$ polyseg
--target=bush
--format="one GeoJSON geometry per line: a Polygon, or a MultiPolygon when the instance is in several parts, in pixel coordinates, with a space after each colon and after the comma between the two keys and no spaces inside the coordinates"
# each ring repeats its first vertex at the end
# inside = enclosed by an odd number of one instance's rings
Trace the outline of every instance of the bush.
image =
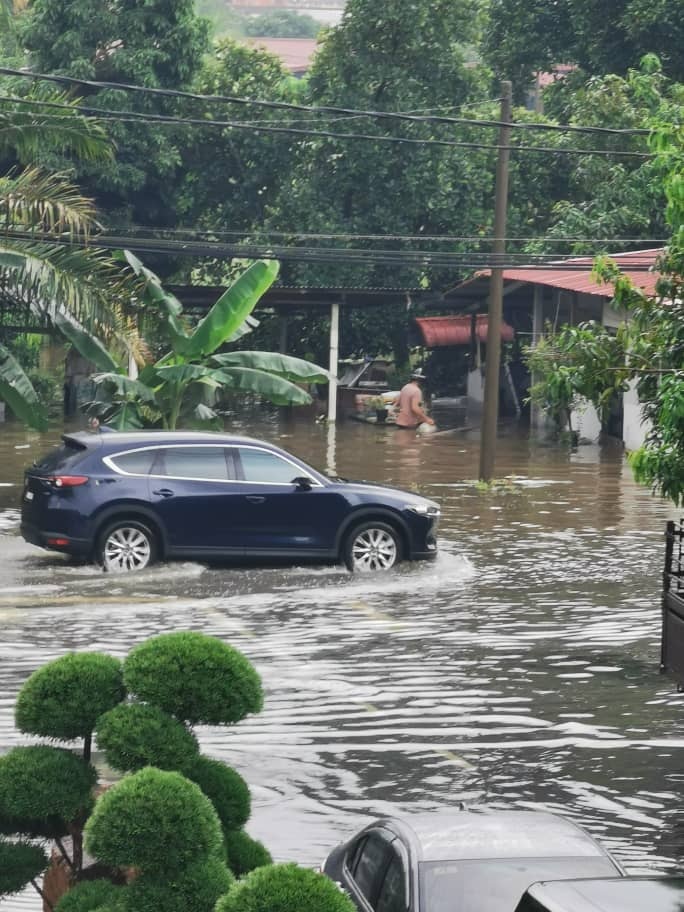
{"type": "Polygon", "coordinates": [[[90,912],[94,910],[100,911],[102,907],[114,906],[122,904],[125,894],[125,888],[115,886],[112,882],[102,879],[80,882],[61,897],[54,912],[90,912]]]}
{"type": "Polygon", "coordinates": [[[161,883],[156,879],[143,875],[136,879],[127,889],[127,908],[132,912],[213,912],[217,900],[226,893],[234,881],[234,877],[223,862],[219,859],[213,858],[179,872],[169,872],[161,883]]]}
{"type": "Polygon", "coordinates": [[[24,842],[11,842],[0,839],[0,896],[19,892],[32,880],[38,877],[49,864],[49,860],[43,849],[35,845],[24,842]]]}
{"type": "Polygon", "coordinates": [[[242,830],[224,830],[224,845],[226,861],[228,866],[236,877],[240,877],[259,867],[272,864],[272,857],[268,851],[262,843],[252,838],[242,830]]]}
{"type": "MultiPolygon", "coordinates": [[[[68,750],[46,746],[16,747],[0,759],[0,818],[9,818],[18,825],[23,821],[45,821],[46,827],[54,825],[53,817],[63,821],[73,821],[92,807],[92,790],[96,781],[96,772],[92,767],[68,750]]],[[[22,827],[16,832],[26,832],[22,827]]]]}
{"type": "Polygon", "coordinates": [[[353,902],[327,877],[312,870],[301,868],[294,864],[281,864],[258,868],[234,884],[225,896],[220,899],[216,906],[216,912],[357,912],[353,902]]]}
{"type": "Polygon", "coordinates": [[[121,663],[113,657],[98,653],[70,653],[55,660],[40,668],[31,675],[20,690],[16,703],[15,716],[17,727],[22,731],[61,740],[69,740],[88,736],[94,728],[98,717],[125,698],[121,663]]]}
{"type": "Polygon", "coordinates": [[[124,771],[137,770],[149,765],[162,769],[183,771],[197,760],[199,748],[195,737],[183,724],[157,707],[139,703],[122,703],[100,716],[96,726],[96,737],[99,748],[104,751],[108,763],[116,769],[124,771]]]}
{"type": "Polygon", "coordinates": [[[197,784],[212,803],[224,828],[230,830],[237,830],[245,824],[249,818],[251,809],[250,793],[247,784],[238,772],[220,761],[199,757],[186,773],[187,777],[197,784]]]}
{"type": "Polygon", "coordinates": [[[100,797],[85,828],[85,845],[89,853],[105,864],[138,867],[143,873],[167,875],[189,865],[220,853],[221,833],[219,821],[212,804],[199,787],[176,772],[168,772],[149,767],[127,776],[100,797]]]}
{"type": "Polygon", "coordinates": [[[263,695],[259,676],[249,661],[237,650],[215,638],[192,632],[180,632],[157,636],[135,647],[124,662],[124,681],[130,691],[146,702],[155,704],[178,718],[190,723],[218,724],[238,722],[248,714],[260,711],[263,704],[263,695]]]}

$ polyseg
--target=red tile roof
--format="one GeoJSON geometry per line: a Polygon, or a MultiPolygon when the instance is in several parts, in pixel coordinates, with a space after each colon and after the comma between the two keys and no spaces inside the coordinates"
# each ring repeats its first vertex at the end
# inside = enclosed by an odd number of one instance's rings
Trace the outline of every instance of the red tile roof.
{"type": "MultiPolygon", "coordinates": [[[[542,268],[510,268],[503,271],[504,281],[545,285],[569,291],[594,295],[610,299],[613,295],[613,284],[597,284],[591,277],[594,257],[578,257],[559,261],[542,268]]],[[[635,286],[641,288],[648,294],[655,294],[655,286],[660,274],[653,270],[656,262],[663,252],[662,248],[610,255],[612,259],[619,265],[622,272],[631,278],[635,286]]],[[[477,272],[473,278],[463,283],[463,287],[475,279],[490,275],[490,270],[477,272]]]]}
{"type": "Polygon", "coordinates": [[[247,43],[253,47],[265,50],[280,58],[284,66],[294,74],[303,74],[309,69],[318,46],[316,38],[287,38],[256,37],[247,39],[247,43]]]}

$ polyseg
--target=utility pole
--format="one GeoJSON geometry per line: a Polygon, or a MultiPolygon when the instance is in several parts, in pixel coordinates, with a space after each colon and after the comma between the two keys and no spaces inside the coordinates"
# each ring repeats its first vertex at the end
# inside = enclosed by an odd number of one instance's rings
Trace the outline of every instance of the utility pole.
{"type": "MultiPolygon", "coordinates": [[[[501,356],[501,333],[503,298],[503,265],[498,265],[491,270],[488,312],[488,322],[485,385],[480,447],[479,480],[487,482],[492,480],[494,471],[499,405],[499,383],[501,356]]],[[[510,124],[512,113],[512,83],[504,80],[501,84],[501,126],[499,132],[495,195],[495,210],[493,262],[502,264],[505,253],[509,165],[510,124]]]]}

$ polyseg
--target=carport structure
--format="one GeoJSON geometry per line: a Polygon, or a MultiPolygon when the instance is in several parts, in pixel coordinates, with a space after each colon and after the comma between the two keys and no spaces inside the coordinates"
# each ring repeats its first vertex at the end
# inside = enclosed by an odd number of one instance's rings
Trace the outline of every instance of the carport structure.
{"type": "MultiPolygon", "coordinates": [[[[329,370],[331,377],[328,390],[328,421],[335,421],[337,416],[337,396],[339,360],[339,325],[341,308],[364,309],[380,306],[389,306],[401,309],[409,314],[413,306],[445,307],[443,296],[438,292],[416,289],[287,287],[273,286],[262,297],[254,312],[275,314],[280,320],[280,349],[284,354],[287,349],[287,333],[288,323],[296,313],[309,313],[313,310],[325,313],[330,317],[329,346],[329,370]]],[[[205,313],[226,289],[221,286],[169,286],[169,290],[179,299],[188,312],[205,313]]]]}

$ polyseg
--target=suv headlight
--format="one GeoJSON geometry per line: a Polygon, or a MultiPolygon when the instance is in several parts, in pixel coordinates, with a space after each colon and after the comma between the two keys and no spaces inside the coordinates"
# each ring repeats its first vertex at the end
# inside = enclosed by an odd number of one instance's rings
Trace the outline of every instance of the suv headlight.
{"type": "Polygon", "coordinates": [[[434,516],[439,516],[440,512],[439,508],[430,504],[422,504],[406,504],[404,508],[419,515],[434,516]]]}

